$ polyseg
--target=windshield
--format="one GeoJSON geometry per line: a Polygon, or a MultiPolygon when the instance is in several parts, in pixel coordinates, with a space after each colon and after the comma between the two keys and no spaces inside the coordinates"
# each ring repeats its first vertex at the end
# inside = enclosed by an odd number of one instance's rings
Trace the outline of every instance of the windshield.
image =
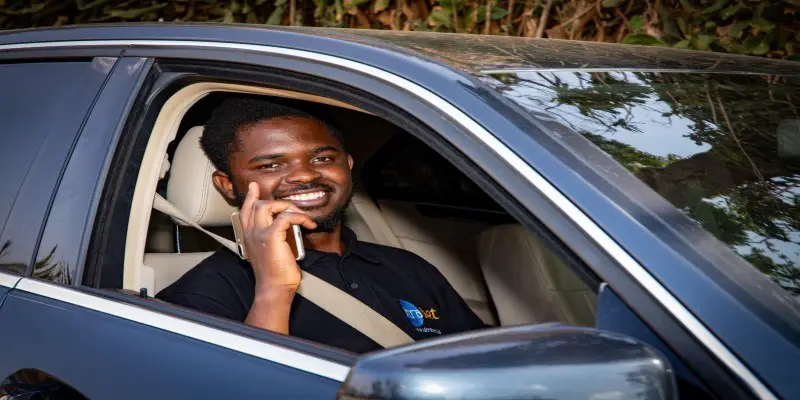
{"type": "Polygon", "coordinates": [[[503,95],[535,114],[545,113],[586,137],[697,223],[787,290],[800,295],[800,146],[800,82],[796,77],[732,74],[635,72],[515,72],[494,74],[487,81],[503,95]]]}

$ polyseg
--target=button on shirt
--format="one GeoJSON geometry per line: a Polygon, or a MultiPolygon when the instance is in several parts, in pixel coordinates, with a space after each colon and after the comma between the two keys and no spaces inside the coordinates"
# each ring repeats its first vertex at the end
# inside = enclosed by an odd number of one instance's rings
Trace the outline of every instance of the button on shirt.
{"type": "MultiPolygon", "coordinates": [[[[486,327],[471,310],[438,270],[419,256],[405,250],[358,241],[352,230],[343,227],[342,236],[345,250],[342,256],[306,248],[306,257],[298,263],[302,269],[348,293],[387,318],[417,340],[486,327]]],[[[199,264],[174,283],[157,294],[157,298],[175,304],[241,322],[245,320],[254,299],[255,280],[251,265],[226,249],[221,249],[199,264]]],[[[289,325],[290,335],[359,353],[380,349],[379,345],[332,315],[299,295],[292,302],[289,325]]]]}

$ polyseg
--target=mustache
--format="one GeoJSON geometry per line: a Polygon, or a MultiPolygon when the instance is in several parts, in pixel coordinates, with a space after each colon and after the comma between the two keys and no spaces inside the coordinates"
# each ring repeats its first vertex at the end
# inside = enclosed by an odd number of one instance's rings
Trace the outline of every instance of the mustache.
{"type": "Polygon", "coordinates": [[[277,199],[285,197],[290,196],[298,192],[311,190],[316,189],[321,189],[327,192],[333,192],[334,188],[328,185],[318,182],[311,182],[304,184],[300,184],[289,190],[278,191],[274,191],[272,195],[274,199],[277,199]]]}

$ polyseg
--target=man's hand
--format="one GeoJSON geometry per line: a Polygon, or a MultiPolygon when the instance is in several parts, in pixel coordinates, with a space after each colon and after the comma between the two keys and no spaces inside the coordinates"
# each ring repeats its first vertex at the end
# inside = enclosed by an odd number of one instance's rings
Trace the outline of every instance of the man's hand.
{"type": "Polygon", "coordinates": [[[259,185],[250,182],[246,198],[241,208],[240,213],[244,237],[243,241],[255,274],[255,300],[246,320],[247,324],[282,333],[288,333],[288,325],[289,309],[301,279],[299,267],[287,241],[287,232],[292,225],[301,225],[311,230],[317,226],[311,218],[288,201],[272,200],[259,200],[259,185]],[[284,212],[290,210],[296,212],[284,212]]]}

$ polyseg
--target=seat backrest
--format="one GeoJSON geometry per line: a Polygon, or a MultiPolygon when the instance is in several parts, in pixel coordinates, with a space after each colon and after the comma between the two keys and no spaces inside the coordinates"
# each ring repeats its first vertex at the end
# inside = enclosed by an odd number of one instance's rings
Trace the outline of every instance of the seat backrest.
{"type": "Polygon", "coordinates": [[[513,325],[550,322],[562,322],[573,325],[593,326],[595,318],[596,294],[557,256],[534,234],[518,224],[511,224],[492,227],[481,233],[479,241],[479,253],[480,265],[496,308],[501,325],[513,325]]]}
{"type": "Polygon", "coordinates": [[[399,246],[418,255],[436,267],[476,314],[488,325],[498,325],[481,275],[476,248],[478,235],[486,227],[482,224],[441,218],[434,218],[422,215],[413,203],[389,200],[379,200],[380,211],[387,222],[393,236],[399,239],[399,246]]]}
{"type": "MultiPolygon", "coordinates": [[[[191,128],[181,140],[177,147],[171,163],[166,197],[168,201],[199,225],[205,228],[227,228],[231,226],[230,216],[236,210],[213,185],[212,176],[215,168],[202,150],[199,143],[203,130],[202,126],[191,128]]],[[[168,286],[212,253],[208,252],[193,252],[189,253],[146,253],[144,257],[143,286],[148,289],[148,293],[154,294],[168,286]]],[[[345,212],[344,218],[346,225],[356,233],[360,240],[391,246],[399,247],[399,241],[391,232],[377,207],[368,196],[363,193],[355,191],[351,204],[345,212]]],[[[181,222],[173,219],[175,224],[186,225],[181,222]]],[[[188,226],[181,229],[193,229],[188,226]]]]}

